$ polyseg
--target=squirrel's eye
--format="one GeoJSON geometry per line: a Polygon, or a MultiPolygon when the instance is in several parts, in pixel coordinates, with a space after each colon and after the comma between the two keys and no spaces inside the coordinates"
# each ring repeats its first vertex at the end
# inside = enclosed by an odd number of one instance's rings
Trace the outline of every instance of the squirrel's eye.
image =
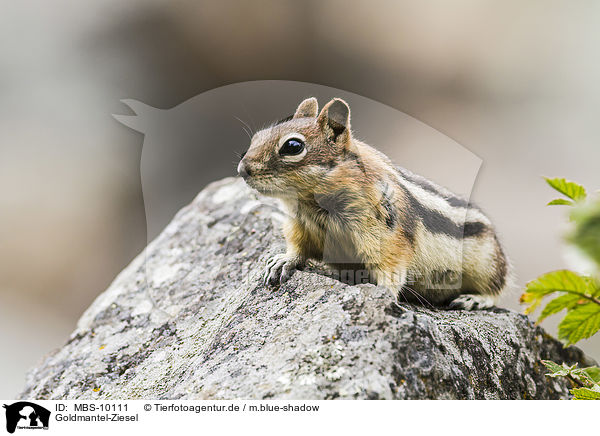
{"type": "Polygon", "coordinates": [[[300,154],[304,150],[305,146],[304,142],[297,138],[290,138],[285,141],[278,152],[282,156],[291,156],[300,154]]]}

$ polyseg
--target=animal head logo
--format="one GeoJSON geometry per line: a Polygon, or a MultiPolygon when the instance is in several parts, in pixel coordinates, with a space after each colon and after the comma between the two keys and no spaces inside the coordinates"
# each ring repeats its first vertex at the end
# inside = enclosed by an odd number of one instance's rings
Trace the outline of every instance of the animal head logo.
{"type": "Polygon", "coordinates": [[[34,403],[22,401],[8,405],[4,404],[6,419],[6,428],[9,433],[14,433],[17,428],[22,429],[48,429],[51,412],[45,408],[34,403]]]}
{"type": "MultiPolygon", "coordinates": [[[[147,226],[148,244],[155,238],[180,208],[190,202],[205,185],[223,177],[222,168],[229,166],[231,176],[236,175],[240,154],[249,148],[252,136],[263,128],[295,112],[298,103],[313,95],[322,105],[336,96],[348,103],[352,111],[352,130],[362,140],[377,147],[396,163],[417,173],[430,178],[469,198],[482,162],[480,158],[450,138],[429,126],[398,110],[361,96],[338,89],[309,83],[286,81],[255,81],[229,85],[200,94],[170,109],[159,109],[133,99],[121,100],[134,114],[112,116],[122,124],[144,135],[141,155],[140,170],[147,226]]],[[[190,252],[187,264],[165,265],[160,262],[161,256],[147,256],[145,265],[148,295],[153,305],[172,317],[180,309],[169,300],[169,295],[191,288],[188,283],[201,281],[209,285],[223,272],[211,269],[211,277],[197,277],[202,253],[190,252]]],[[[241,212],[250,214],[256,204],[264,204],[262,198],[245,195],[239,199],[241,212]]],[[[167,227],[167,233],[178,231],[167,227]]]]}

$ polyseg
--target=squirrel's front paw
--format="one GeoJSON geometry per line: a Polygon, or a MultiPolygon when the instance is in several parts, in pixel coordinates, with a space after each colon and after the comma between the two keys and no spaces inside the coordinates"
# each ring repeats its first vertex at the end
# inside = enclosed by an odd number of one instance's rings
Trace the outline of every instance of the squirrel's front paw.
{"type": "Polygon", "coordinates": [[[279,254],[272,257],[267,264],[265,271],[263,280],[265,285],[283,283],[289,279],[297,268],[302,265],[301,259],[295,256],[290,256],[286,254],[279,254]]]}

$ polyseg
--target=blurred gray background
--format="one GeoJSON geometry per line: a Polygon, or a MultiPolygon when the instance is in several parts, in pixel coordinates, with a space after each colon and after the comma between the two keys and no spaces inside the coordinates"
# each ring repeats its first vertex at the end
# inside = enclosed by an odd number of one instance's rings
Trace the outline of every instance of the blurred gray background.
{"type": "MultiPolygon", "coordinates": [[[[64,343],[83,310],[145,245],[147,236],[140,175],[142,135],[116,122],[110,114],[128,112],[119,100],[132,97],[158,108],[170,108],[210,89],[238,82],[263,79],[303,81],[337,88],[384,103],[421,121],[459,143],[483,160],[472,197],[495,221],[515,268],[519,287],[543,272],[574,265],[567,260],[561,237],[565,221],[564,209],[543,206],[555,196],[542,180],[541,175],[568,177],[594,190],[600,188],[600,130],[598,126],[600,95],[600,3],[537,0],[496,2],[483,0],[429,1],[284,1],[98,0],[93,2],[5,0],[0,5],[0,346],[5,352],[0,363],[0,398],[13,398],[22,386],[24,374],[41,356],[64,343]]],[[[234,174],[236,155],[248,145],[242,126],[224,135],[222,147],[193,143],[189,160],[169,184],[175,188],[192,180],[198,190],[208,181],[234,174]]],[[[175,209],[188,202],[195,193],[183,188],[170,206],[175,209]]],[[[600,358],[600,338],[580,344],[594,358],[600,358]]],[[[503,298],[500,305],[518,310],[518,289],[503,298]]],[[[554,333],[555,320],[543,323],[554,333]]],[[[298,103],[291,100],[289,111],[298,103]]]]}

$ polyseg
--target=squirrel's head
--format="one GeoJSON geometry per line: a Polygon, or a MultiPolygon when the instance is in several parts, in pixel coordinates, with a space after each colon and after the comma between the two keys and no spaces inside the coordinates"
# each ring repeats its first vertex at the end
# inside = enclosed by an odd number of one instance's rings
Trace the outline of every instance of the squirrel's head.
{"type": "Polygon", "coordinates": [[[313,97],[302,101],[292,117],[260,131],[252,137],[250,147],[239,162],[238,173],[253,188],[264,194],[279,197],[293,197],[300,193],[312,192],[315,186],[326,181],[327,175],[349,152],[352,142],[350,127],[350,108],[344,100],[336,98],[327,103],[319,114],[317,100],[313,97]]]}

